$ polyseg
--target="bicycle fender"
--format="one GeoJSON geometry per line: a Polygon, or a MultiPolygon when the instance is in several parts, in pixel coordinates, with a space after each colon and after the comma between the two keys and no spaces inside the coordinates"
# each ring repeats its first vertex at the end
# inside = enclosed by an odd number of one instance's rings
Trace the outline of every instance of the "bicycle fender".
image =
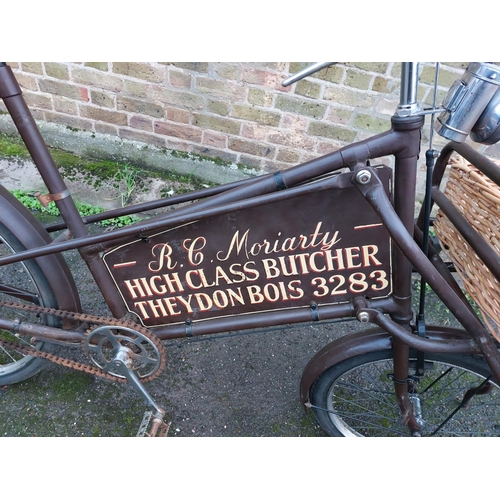
{"type": "MultiPolygon", "coordinates": [[[[27,249],[43,246],[52,242],[51,237],[29,210],[21,203],[4,187],[0,185],[0,222],[10,230],[27,249]]],[[[47,278],[56,296],[59,308],[75,312],[81,311],[81,304],[76,286],[68,266],[62,254],[52,254],[34,259],[47,278]]]]}
{"type": "MultiPolygon", "coordinates": [[[[303,372],[300,385],[300,397],[303,405],[309,402],[309,392],[312,385],[317,378],[326,370],[336,364],[352,357],[374,351],[379,351],[393,348],[390,334],[380,328],[375,327],[344,336],[330,343],[325,346],[313,356],[306,366],[303,372]]],[[[437,325],[426,325],[426,337],[432,340],[443,341],[449,341],[453,339],[467,340],[471,338],[463,329],[437,325]]]]}
{"type": "Polygon", "coordinates": [[[390,334],[378,328],[374,328],[347,335],[333,341],[325,346],[313,356],[306,366],[303,372],[300,385],[300,398],[303,405],[309,402],[309,390],[316,379],[326,370],[332,366],[340,362],[355,356],[369,352],[388,349],[392,348],[391,338],[390,334]]]}

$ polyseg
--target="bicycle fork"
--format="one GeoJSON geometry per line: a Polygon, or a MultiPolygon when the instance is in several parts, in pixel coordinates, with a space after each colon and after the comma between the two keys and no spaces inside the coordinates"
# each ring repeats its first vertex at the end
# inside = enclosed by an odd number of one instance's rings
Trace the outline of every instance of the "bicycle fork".
{"type": "Polygon", "coordinates": [[[394,365],[393,381],[397,402],[401,412],[403,423],[409,430],[412,436],[418,437],[422,435],[422,419],[420,405],[420,401],[418,397],[411,388],[413,384],[409,377],[409,346],[396,338],[393,341],[394,365]]]}

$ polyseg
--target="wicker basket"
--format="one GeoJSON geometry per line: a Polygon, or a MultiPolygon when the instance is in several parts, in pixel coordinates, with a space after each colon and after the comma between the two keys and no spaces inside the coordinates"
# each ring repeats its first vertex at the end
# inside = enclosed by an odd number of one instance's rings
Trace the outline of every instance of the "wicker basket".
{"type": "MultiPolygon", "coordinates": [[[[444,192],[450,200],[466,219],[500,256],[500,187],[462,157],[451,159],[450,176],[445,188],[444,192]]],[[[439,209],[434,226],[435,231],[445,251],[454,264],[457,272],[463,281],[465,289],[476,303],[481,311],[485,325],[494,337],[500,341],[500,284],[476,253],[443,213],[439,209]]]]}

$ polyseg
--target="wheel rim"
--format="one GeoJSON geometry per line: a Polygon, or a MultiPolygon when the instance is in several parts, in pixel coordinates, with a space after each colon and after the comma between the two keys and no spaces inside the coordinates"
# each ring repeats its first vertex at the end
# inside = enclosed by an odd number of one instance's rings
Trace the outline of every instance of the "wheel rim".
{"type": "MultiPolygon", "coordinates": [[[[40,305],[44,305],[43,293],[38,284],[38,280],[35,276],[35,263],[15,263],[0,267],[0,282],[17,288],[21,291],[37,296],[40,305]]],[[[8,381],[9,377],[24,371],[29,366],[42,361],[30,355],[19,353],[15,348],[0,346],[0,377],[8,381]]],[[[16,319],[25,322],[40,322],[47,323],[46,318],[37,316],[33,313],[22,311],[15,311],[0,306],[0,317],[16,319]]],[[[40,341],[32,342],[30,338],[18,335],[6,330],[0,330],[0,338],[21,345],[28,345],[37,349],[42,349],[44,343],[40,341]]],[[[0,257],[16,253],[16,249],[4,237],[0,237],[0,257]]],[[[0,291],[0,299],[7,302],[24,303],[31,302],[16,297],[14,293],[4,293],[0,291]]]]}
{"type": "MultiPolygon", "coordinates": [[[[390,376],[392,372],[392,360],[385,359],[370,362],[347,371],[333,382],[328,391],[326,405],[331,422],[344,436],[408,436],[409,432],[402,422],[394,391],[393,383],[390,376]]],[[[426,374],[416,385],[416,398],[422,409],[423,435],[432,435],[460,403],[468,389],[479,386],[486,378],[471,370],[459,365],[438,360],[426,363],[426,374]]],[[[459,410],[453,419],[444,425],[436,435],[443,436],[496,436],[500,434],[500,392],[498,386],[492,384],[492,393],[475,396],[467,410],[459,410]]]]}

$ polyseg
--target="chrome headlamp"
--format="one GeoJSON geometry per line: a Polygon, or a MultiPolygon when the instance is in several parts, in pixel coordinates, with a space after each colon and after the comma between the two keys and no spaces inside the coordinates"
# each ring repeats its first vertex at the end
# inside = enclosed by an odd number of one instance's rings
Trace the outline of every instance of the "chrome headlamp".
{"type": "Polygon", "coordinates": [[[496,91],[500,90],[500,67],[489,63],[475,63],[470,62],[461,78],[452,85],[443,103],[444,110],[437,119],[435,126],[437,133],[449,140],[462,143],[470,133],[473,141],[492,144],[500,138],[499,124],[500,100],[500,94],[496,91]]]}

